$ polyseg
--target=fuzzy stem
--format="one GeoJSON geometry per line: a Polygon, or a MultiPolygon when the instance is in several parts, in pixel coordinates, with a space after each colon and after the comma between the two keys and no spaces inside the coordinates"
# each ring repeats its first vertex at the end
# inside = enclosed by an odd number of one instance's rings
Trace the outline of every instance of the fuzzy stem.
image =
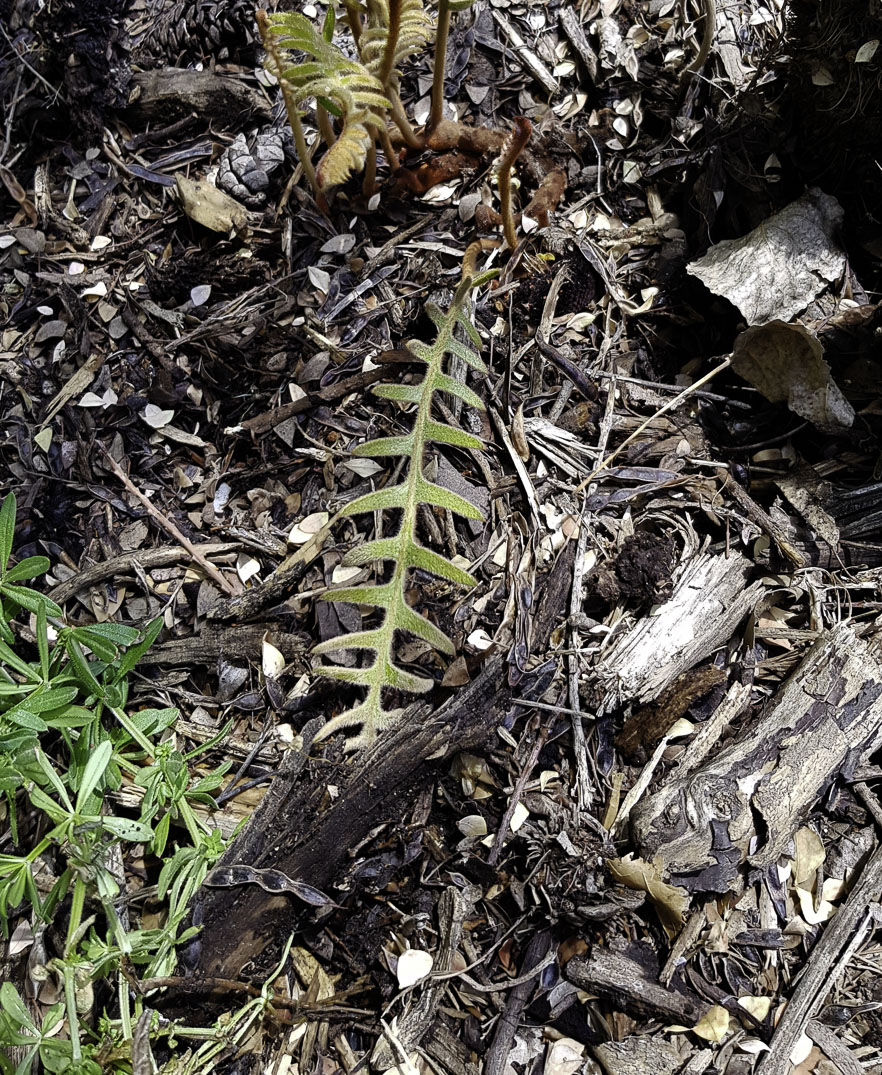
{"type": "Polygon", "coordinates": [[[381,147],[386,158],[387,165],[390,171],[394,173],[397,169],[399,165],[398,156],[392,143],[388,130],[384,127],[378,129],[378,135],[381,147]]]}
{"type": "Polygon", "coordinates": [[[365,169],[362,186],[362,192],[365,197],[370,198],[375,191],[376,183],[377,160],[376,145],[375,137],[372,137],[366,153],[365,169]]]}
{"type": "Polygon", "coordinates": [[[337,139],[326,108],[316,101],[316,119],[318,128],[322,138],[328,146],[332,146],[337,139]]]}
{"type": "Polygon", "coordinates": [[[392,77],[401,25],[402,0],[389,0],[388,9],[389,15],[388,28],[382,62],[377,76],[384,86],[384,90],[388,93],[392,77]]]}
{"type": "Polygon", "coordinates": [[[288,120],[290,124],[298,158],[320,208],[324,211],[327,203],[319,185],[306,142],[297,105],[289,83],[283,77],[283,66],[280,54],[272,34],[266,10],[257,10],[256,19],[263,46],[272,65],[271,71],[278,81],[285,105],[288,120]]]}
{"type": "Polygon", "coordinates": [[[513,165],[529,140],[532,128],[529,120],[524,117],[515,117],[513,121],[513,130],[502,149],[498,171],[498,183],[504,236],[509,247],[514,251],[517,242],[511,198],[511,173],[513,165]]]}
{"type": "Polygon", "coordinates": [[[413,149],[420,150],[424,148],[424,140],[417,136],[407,117],[397,91],[390,86],[385,91],[391,103],[390,116],[399,129],[406,144],[413,149]]]}
{"type": "Polygon", "coordinates": [[[354,43],[357,47],[361,35],[362,29],[359,7],[358,3],[353,0],[343,0],[346,16],[346,20],[353,38],[354,43]]]}
{"type": "Polygon", "coordinates": [[[443,92],[448,38],[451,14],[448,0],[439,0],[434,51],[433,72],[433,80],[430,115],[426,135],[431,135],[441,121],[443,114],[443,92]]]}
{"type": "Polygon", "coordinates": [[[468,245],[464,254],[462,262],[462,279],[473,278],[477,275],[477,257],[479,253],[497,248],[500,245],[498,240],[484,239],[478,239],[468,245]]]}

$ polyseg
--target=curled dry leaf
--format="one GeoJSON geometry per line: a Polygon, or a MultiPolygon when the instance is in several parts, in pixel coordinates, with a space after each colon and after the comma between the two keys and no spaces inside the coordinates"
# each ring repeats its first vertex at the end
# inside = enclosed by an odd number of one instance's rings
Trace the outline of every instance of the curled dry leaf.
{"type": "Polygon", "coordinates": [[[184,212],[193,220],[211,230],[221,233],[242,232],[247,229],[247,212],[241,204],[206,180],[193,181],[181,175],[176,175],[177,189],[184,212]]]}
{"type": "Polygon", "coordinates": [[[330,515],[326,512],[316,512],[307,516],[293,527],[288,536],[289,543],[299,545],[304,544],[317,534],[328,522],[330,515]]]}
{"type": "Polygon", "coordinates": [[[629,855],[623,858],[610,860],[608,866],[614,878],[622,884],[633,889],[646,892],[654,906],[665,929],[670,937],[676,936],[684,924],[686,911],[689,905],[689,896],[685,889],[668,884],[663,880],[662,869],[657,865],[629,855]]]}
{"type": "Polygon", "coordinates": [[[262,644],[262,668],[264,675],[268,678],[277,679],[281,674],[286,664],[285,659],[281,651],[264,637],[262,644]]]}
{"type": "Polygon", "coordinates": [[[467,837],[486,836],[488,831],[486,820],[482,815],[476,814],[463,816],[457,823],[457,827],[462,834],[467,837]]]}
{"type": "Polygon", "coordinates": [[[702,1017],[693,1029],[695,1034],[702,1039],[712,1042],[719,1043],[724,1040],[729,1031],[729,1012],[720,1005],[713,1005],[702,1017]]]}
{"type": "Polygon", "coordinates": [[[835,432],[853,425],[854,411],[833,380],[819,341],[801,325],[788,325],[778,319],[767,324],[749,328],[736,339],[733,351],[733,369],[772,402],[786,402],[790,409],[822,430],[835,432]]]}
{"type": "Polygon", "coordinates": [[[147,404],[142,415],[143,420],[153,429],[161,429],[170,423],[174,417],[174,411],[160,408],[153,404],[147,404]]]}

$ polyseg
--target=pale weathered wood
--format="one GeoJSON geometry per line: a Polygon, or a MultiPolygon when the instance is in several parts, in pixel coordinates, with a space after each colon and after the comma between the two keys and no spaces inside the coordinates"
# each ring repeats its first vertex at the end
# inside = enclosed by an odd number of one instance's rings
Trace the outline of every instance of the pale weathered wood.
{"type": "Polygon", "coordinates": [[[879,647],[858,638],[848,626],[839,624],[816,642],[782,689],[728,747],[708,757],[696,770],[675,777],[631,812],[632,832],[644,859],[659,861],[674,880],[694,890],[725,891],[737,876],[743,861],[761,869],[775,862],[832,780],[846,767],[851,769],[882,744],[882,666],[879,662],[879,647]],[[749,857],[748,845],[755,835],[760,843],[749,857]]]}
{"type": "Polygon", "coordinates": [[[733,552],[728,556],[710,553],[700,554],[679,569],[672,596],[654,615],[641,618],[634,628],[614,641],[603,656],[597,671],[608,690],[600,712],[613,711],[625,700],[645,703],[654,699],[681,674],[725,644],[740,621],[755,606],[762,590],[761,584],[746,585],[753,566],[745,557],[733,552]]]}

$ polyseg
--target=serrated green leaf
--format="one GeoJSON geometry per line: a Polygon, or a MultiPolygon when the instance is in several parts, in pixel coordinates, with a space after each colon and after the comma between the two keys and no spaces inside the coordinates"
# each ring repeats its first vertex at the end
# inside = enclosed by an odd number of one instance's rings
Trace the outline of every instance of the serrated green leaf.
{"type": "Polygon", "coordinates": [[[485,410],[483,401],[474,391],[448,375],[438,372],[434,378],[434,385],[436,389],[457,397],[461,399],[468,405],[479,410],[485,410]]]}
{"type": "Polygon", "coordinates": [[[451,337],[448,349],[450,353],[461,359],[480,373],[485,374],[488,372],[486,365],[477,353],[454,337],[451,337]]]}
{"type": "Polygon", "coordinates": [[[329,601],[368,605],[379,608],[387,608],[394,594],[394,584],[384,584],[382,585],[353,587],[335,589],[321,595],[321,599],[329,601]]]}
{"type": "Polygon", "coordinates": [[[448,656],[455,652],[454,644],[440,628],[409,605],[405,597],[410,569],[419,569],[458,585],[473,586],[476,579],[441,555],[415,541],[417,514],[420,504],[441,508],[468,518],[482,519],[480,509],[456,493],[430,481],[423,476],[423,457],[430,442],[476,451],[484,447],[478,438],[431,417],[432,397],[437,390],[457,396],[475,408],[484,404],[474,391],[442,371],[443,358],[452,353],[477,370],[485,369],[479,355],[452,336],[460,324],[478,348],[481,339],[464,310],[472,281],[463,280],[457,289],[451,309],[445,314],[430,304],[426,309],[438,331],[432,345],[410,340],[406,347],[427,366],[421,384],[376,385],[374,393],[382,398],[417,404],[413,428],[409,435],[377,439],[359,447],[358,455],[411,456],[406,478],[397,484],[356,499],[344,508],[344,515],[393,509],[402,511],[397,534],[368,542],[347,552],[344,565],[362,566],[380,561],[393,563],[391,580],[377,587],[361,586],[329,591],[322,598],[370,605],[386,611],[381,626],[327,640],[314,647],[315,655],[372,650],[375,659],[365,667],[322,665],[316,671],[333,679],[368,688],[364,701],[329,722],[317,738],[322,739],[337,731],[361,728],[357,735],[348,737],[349,749],[360,749],[370,744],[380,729],[397,719],[398,711],[385,711],[382,702],[385,687],[420,694],[432,689],[433,679],[401,667],[395,660],[395,639],[398,631],[417,637],[448,656]]]}
{"type": "Polygon", "coordinates": [[[336,636],[320,643],[313,648],[313,653],[322,654],[330,652],[336,652],[346,649],[376,649],[377,645],[383,640],[383,627],[336,636]]]}
{"type": "Polygon", "coordinates": [[[407,632],[420,638],[427,642],[437,650],[445,654],[451,655],[455,654],[455,647],[451,639],[439,628],[425,617],[409,606],[406,606],[398,611],[397,624],[397,629],[407,632]]]}
{"type": "Polygon", "coordinates": [[[391,538],[379,539],[355,547],[347,552],[343,559],[343,566],[363,566],[376,560],[398,560],[402,546],[400,538],[396,536],[391,538]]]}
{"type": "Polygon", "coordinates": [[[407,562],[408,566],[422,570],[438,576],[448,581],[467,587],[474,586],[477,582],[471,574],[456,566],[448,560],[433,551],[414,543],[408,550],[407,562]]]}
{"type": "Polygon", "coordinates": [[[423,397],[424,391],[422,385],[400,384],[378,384],[371,387],[372,393],[381,398],[399,402],[419,403],[423,397]]]}
{"type": "Polygon", "coordinates": [[[478,508],[466,499],[451,490],[431,482],[420,476],[416,481],[417,495],[420,502],[455,512],[463,517],[479,520],[483,518],[482,514],[478,508]]]}

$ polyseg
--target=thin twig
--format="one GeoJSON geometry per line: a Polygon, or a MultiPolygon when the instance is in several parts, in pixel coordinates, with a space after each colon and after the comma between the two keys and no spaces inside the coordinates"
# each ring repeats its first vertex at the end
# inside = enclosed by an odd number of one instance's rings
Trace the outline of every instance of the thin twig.
{"type": "Polygon", "coordinates": [[[166,516],[145,496],[138,490],[106,448],[99,445],[103,453],[105,462],[124,485],[127,491],[138,499],[157,523],[189,553],[195,563],[229,596],[236,596],[236,591],[218,569],[185,537],[174,523],[166,516]]]}
{"type": "Polygon", "coordinates": [[[643,422],[582,481],[575,491],[579,492],[595,479],[597,475],[607,468],[626,446],[634,441],[654,420],[676,407],[698,389],[731,365],[732,360],[730,356],[721,363],[659,408],[656,412],[643,422]]]}

